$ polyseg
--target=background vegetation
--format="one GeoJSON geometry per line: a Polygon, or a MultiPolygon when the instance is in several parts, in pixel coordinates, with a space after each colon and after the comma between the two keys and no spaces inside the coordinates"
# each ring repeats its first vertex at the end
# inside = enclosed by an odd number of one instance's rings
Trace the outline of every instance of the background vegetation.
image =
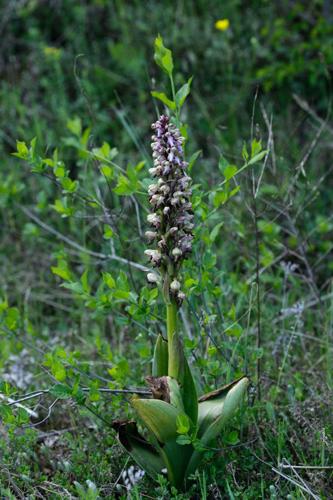
{"type": "Polygon", "coordinates": [[[1,168],[0,173],[1,234],[0,439],[0,497],[13,498],[126,498],[125,477],[132,464],[116,441],[109,422],[129,413],[126,396],[111,391],[144,387],[144,375],[148,374],[154,341],[163,327],[157,294],[146,285],[143,231],[146,225],[147,201],[144,192],[150,165],[150,125],[163,106],[152,98],[150,90],[169,90],[153,60],[153,41],[159,32],[173,52],[177,87],[194,76],[183,118],[188,125],[188,157],[193,155],[194,202],[197,228],[193,257],[185,269],[185,285],[188,297],[182,315],[185,344],[193,366],[210,390],[246,372],[252,380],[248,410],[234,421],[212,451],[188,494],[169,493],[163,478],[157,488],[145,477],[130,490],[129,498],[333,498],[332,351],[333,347],[332,240],[332,139],[331,98],[333,14],[330,2],[211,0],[169,2],[106,0],[75,1],[59,0],[20,0],[0,3],[1,168]],[[247,151],[260,142],[269,152],[260,163],[234,177],[233,165],[242,166],[247,151]],[[214,26],[218,19],[229,19],[229,26],[223,31],[214,26]],[[24,408],[10,403],[19,399],[24,408]],[[10,154],[18,150],[19,160],[10,154]]]}

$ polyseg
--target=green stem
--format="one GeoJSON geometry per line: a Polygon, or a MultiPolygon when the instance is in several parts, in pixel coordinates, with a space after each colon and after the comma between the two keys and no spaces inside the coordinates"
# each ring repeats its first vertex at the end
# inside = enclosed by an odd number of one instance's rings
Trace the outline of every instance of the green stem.
{"type": "Polygon", "coordinates": [[[168,375],[178,380],[179,376],[180,363],[179,352],[179,344],[177,328],[177,307],[176,303],[172,301],[172,302],[166,304],[167,310],[167,326],[168,348],[168,375]]]}
{"type": "Polygon", "coordinates": [[[171,342],[173,336],[177,329],[177,307],[175,303],[174,302],[170,302],[167,306],[167,331],[168,341],[171,342]]]}
{"type": "Polygon", "coordinates": [[[180,118],[179,116],[180,114],[178,106],[176,102],[176,95],[174,82],[172,73],[169,75],[170,79],[171,87],[173,100],[176,106],[175,112],[176,124],[179,129],[180,127],[180,118]]]}

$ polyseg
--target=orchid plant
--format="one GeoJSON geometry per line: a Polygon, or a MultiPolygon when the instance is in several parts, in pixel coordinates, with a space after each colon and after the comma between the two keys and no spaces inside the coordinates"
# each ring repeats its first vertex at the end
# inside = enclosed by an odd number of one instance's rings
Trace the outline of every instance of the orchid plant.
{"type": "Polygon", "coordinates": [[[173,100],[169,99],[164,93],[154,92],[154,96],[162,101],[169,109],[171,116],[163,115],[153,124],[152,148],[153,166],[149,171],[154,181],[147,187],[151,211],[147,219],[151,229],[145,233],[148,241],[154,244],[154,248],[144,251],[154,269],[147,276],[148,283],[160,288],[165,304],[167,338],[158,335],[153,357],[152,374],[146,378],[151,390],[152,397],[144,399],[134,395],[130,402],[138,417],[138,421],[144,432],[140,432],[136,421],[115,421],[114,425],[120,442],[142,469],[155,479],[160,475],[166,474],[170,483],[178,489],[186,488],[189,478],[196,470],[204,456],[204,452],[220,434],[227,422],[239,407],[248,385],[248,379],[244,377],[214,391],[198,397],[196,384],[184,352],[178,321],[178,312],[185,298],[181,285],[181,265],[191,252],[193,239],[194,217],[191,202],[191,179],[187,172],[188,164],[185,160],[184,147],[185,140],[180,131],[180,109],[190,90],[191,79],[176,94],[173,78],[173,64],[171,51],[164,46],[162,38],[158,37],[155,42],[155,60],[170,78],[173,100]]]}

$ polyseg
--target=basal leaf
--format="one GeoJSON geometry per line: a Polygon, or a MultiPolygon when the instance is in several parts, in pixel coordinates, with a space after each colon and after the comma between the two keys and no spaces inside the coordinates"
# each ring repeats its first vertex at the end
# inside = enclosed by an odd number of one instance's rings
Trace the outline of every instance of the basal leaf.
{"type": "Polygon", "coordinates": [[[157,340],[155,346],[153,359],[152,374],[155,377],[160,377],[168,375],[168,346],[167,342],[162,335],[158,335],[157,340]]]}
{"type": "Polygon", "coordinates": [[[142,469],[146,471],[150,476],[156,479],[159,474],[162,474],[162,470],[165,468],[165,464],[157,451],[144,437],[139,434],[136,423],[131,421],[123,422],[115,421],[112,426],[118,431],[118,439],[122,445],[142,469]]]}
{"type": "Polygon", "coordinates": [[[199,408],[198,425],[199,427],[198,436],[201,437],[205,434],[209,427],[223,416],[223,418],[230,417],[232,408],[237,409],[238,403],[243,395],[248,384],[248,380],[245,376],[221,388],[211,392],[199,398],[199,408]],[[234,408],[229,404],[232,402],[234,403],[234,408]],[[237,398],[239,395],[239,401],[237,398]]]}
{"type": "MultiPolygon", "coordinates": [[[[199,401],[198,436],[203,447],[207,446],[217,437],[228,420],[232,417],[239,405],[244,395],[249,382],[246,377],[243,377],[228,385],[210,393],[200,398],[199,401]]],[[[195,472],[203,456],[201,451],[195,451],[192,455],[186,471],[186,477],[195,472]]]]}
{"type": "Polygon", "coordinates": [[[174,406],[164,401],[153,399],[141,399],[133,397],[131,403],[142,421],[147,428],[160,443],[165,443],[170,440],[175,439],[177,435],[177,417],[184,412],[174,406]]]}

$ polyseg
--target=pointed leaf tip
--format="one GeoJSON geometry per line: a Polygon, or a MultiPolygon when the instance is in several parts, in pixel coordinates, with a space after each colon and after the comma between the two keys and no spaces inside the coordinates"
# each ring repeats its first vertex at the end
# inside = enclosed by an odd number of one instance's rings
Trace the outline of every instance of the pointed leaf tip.
{"type": "Polygon", "coordinates": [[[155,346],[153,358],[152,375],[154,377],[160,377],[168,375],[168,344],[161,334],[157,338],[155,346]]]}

